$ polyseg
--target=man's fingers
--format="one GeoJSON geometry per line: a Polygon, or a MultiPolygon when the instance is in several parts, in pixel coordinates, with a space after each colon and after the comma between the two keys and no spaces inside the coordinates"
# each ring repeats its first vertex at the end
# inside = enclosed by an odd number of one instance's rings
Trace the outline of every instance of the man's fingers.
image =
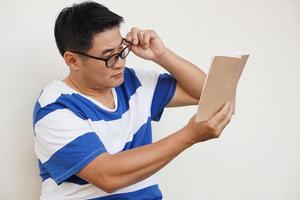
{"type": "Polygon", "coordinates": [[[147,48],[150,46],[151,40],[156,39],[154,38],[158,37],[156,32],[152,30],[147,30],[144,34],[144,40],[145,42],[144,47],[147,48]]]}
{"type": "Polygon", "coordinates": [[[227,125],[230,121],[233,114],[234,106],[232,102],[228,113],[227,114],[226,118],[218,125],[218,129],[222,131],[223,131],[223,130],[227,125]]]}
{"type": "Polygon", "coordinates": [[[133,27],[135,28],[132,28],[130,32],[132,40],[132,42],[135,46],[136,45],[139,43],[138,37],[138,34],[137,34],[139,30],[140,29],[133,27]]]}
{"type": "Polygon", "coordinates": [[[216,126],[220,126],[218,125],[225,120],[229,111],[230,111],[231,105],[232,103],[231,102],[227,102],[220,110],[221,111],[217,112],[209,121],[211,121],[209,122],[216,126]]]}
{"type": "Polygon", "coordinates": [[[126,40],[132,42],[132,39],[131,32],[128,32],[125,38],[126,40]]]}
{"type": "Polygon", "coordinates": [[[137,32],[140,46],[144,48],[145,49],[147,49],[149,47],[151,38],[152,37],[154,36],[154,32],[149,30],[145,30],[141,31],[141,30],[137,32]]]}
{"type": "Polygon", "coordinates": [[[148,31],[144,33],[144,47],[143,45],[144,49],[147,49],[148,48],[150,43],[150,39],[152,34],[150,31],[148,31]]]}
{"type": "Polygon", "coordinates": [[[139,45],[143,47],[144,45],[144,36],[143,31],[138,31],[137,33],[138,39],[138,43],[141,44],[139,45]]]}
{"type": "Polygon", "coordinates": [[[155,31],[151,30],[141,30],[135,27],[133,28],[132,28],[130,32],[126,35],[126,39],[130,41],[135,45],[139,45],[143,48],[145,49],[149,48],[151,40],[157,37],[157,35],[155,31]]]}

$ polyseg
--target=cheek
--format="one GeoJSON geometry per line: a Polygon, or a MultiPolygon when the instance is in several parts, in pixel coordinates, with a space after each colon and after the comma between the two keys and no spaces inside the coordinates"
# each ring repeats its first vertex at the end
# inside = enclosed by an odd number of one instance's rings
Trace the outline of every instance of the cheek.
{"type": "Polygon", "coordinates": [[[98,66],[90,66],[85,69],[84,74],[85,79],[89,82],[96,84],[106,84],[104,83],[110,81],[110,71],[105,66],[101,66],[97,65],[98,66]]]}
{"type": "Polygon", "coordinates": [[[85,65],[84,69],[84,73],[87,75],[89,75],[91,77],[98,77],[102,75],[105,76],[109,73],[108,69],[106,68],[105,64],[99,63],[98,62],[96,63],[92,62],[94,63],[89,63],[85,65]]]}

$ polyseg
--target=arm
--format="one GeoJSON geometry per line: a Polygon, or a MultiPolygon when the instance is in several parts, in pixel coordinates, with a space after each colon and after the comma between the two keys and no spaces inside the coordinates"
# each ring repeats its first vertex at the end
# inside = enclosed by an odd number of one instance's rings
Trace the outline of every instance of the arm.
{"type": "MultiPolygon", "coordinates": [[[[220,111],[207,121],[199,123],[195,123],[193,117],[185,127],[165,138],[155,143],[122,152],[112,155],[105,153],[99,156],[80,171],[77,175],[83,179],[108,192],[112,192],[123,187],[131,185],[147,178],[154,174],[183,151],[196,143],[218,137],[224,128],[230,121],[232,114],[232,107],[228,102],[220,111]]],[[[169,105],[173,106],[184,105],[197,104],[205,76],[204,73],[195,66],[174,54],[165,48],[157,35],[150,31],[138,31],[134,28],[131,33],[127,34],[126,39],[133,42],[132,51],[140,57],[155,61],[163,66],[178,79],[178,86],[172,101],[169,105]],[[183,65],[186,65],[188,70],[184,70],[183,65]],[[188,74],[186,77],[179,74],[188,74]],[[189,76],[193,77],[194,80],[190,80],[189,76]]]]}
{"type": "Polygon", "coordinates": [[[123,187],[136,183],[149,177],[155,173],[187,148],[196,143],[219,137],[222,131],[231,119],[233,108],[231,104],[227,103],[224,107],[209,120],[201,123],[195,123],[193,117],[190,121],[184,128],[157,142],[145,146],[111,155],[106,153],[102,154],[92,161],[77,174],[79,177],[108,192],[112,192],[123,187]]]}
{"type": "Polygon", "coordinates": [[[112,155],[105,153],[101,155],[94,160],[83,169],[77,175],[105,191],[110,193],[120,188],[136,183],[149,177],[163,167],[180,153],[191,145],[191,142],[187,141],[183,136],[188,130],[182,129],[159,141],[145,146],[125,151],[112,155]]]}
{"type": "Polygon", "coordinates": [[[164,53],[160,56],[159,57],[154,59],[154,61],[165,69],[176,79],[178,83],[186,93],[195,98],[199,100],[204,83],[206,76],[206,74],[199,68],[190,62],[179,56],[175,54],[175,53],[168,49],[166,49],[164,53]]]}
{"type": "Polygon", "coordinates": [[[134,45],[132,48],[133,52],[138,56],[155,62],[161,66],[169,72],[177,81],[177,85],[174,97],[168,105],[168,107],[182,106],[187,105],[196,105],[199,101],[201,93],[204,83],[206,76],[204,72],[192,63],[177,55],[173,52],[165,47],[163,43],[159,37],[154,31],[150,30],[140,30],[134,27],[127,35],[127,40],[132,41],[134,45]]]}

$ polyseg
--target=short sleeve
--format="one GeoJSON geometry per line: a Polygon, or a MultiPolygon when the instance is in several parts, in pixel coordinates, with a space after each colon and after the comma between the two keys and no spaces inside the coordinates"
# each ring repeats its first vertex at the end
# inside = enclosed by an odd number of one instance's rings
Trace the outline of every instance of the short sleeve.
{"type": "Polygon", "coordinates": [[[166,73],[159,75],[157,81],[153,96],[151,107],[151,119],[155,121],[159,121],[162,115],[164,109],[169,102],[170,102],[174,95],[176,88],[176,79],[170,75],[166,73]]]}
{"type": "Polygon", "coordinates": [[[98,136],[94,131],[89,120],[84,120],[75,115],[74,113],[67,109],[58,109],[48,114],[41,119],[34,125],[35,139],[35,150],[43,168],[49,173],[50,177],[54,179],[57,184],[59,184],[78,172],[98,156],[106,151],[105,147],[98,136]]]}

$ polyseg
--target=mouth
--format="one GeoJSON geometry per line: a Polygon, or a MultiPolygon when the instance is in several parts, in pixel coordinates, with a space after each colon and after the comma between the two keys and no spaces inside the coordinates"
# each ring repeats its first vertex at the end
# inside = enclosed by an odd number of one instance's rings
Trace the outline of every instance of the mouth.
{"type": "Polygon", "coordinates": [[[122,77],[124,72],[122,72],[117,74],[110,76],[114,78],[118,78],[122,77]]]}

